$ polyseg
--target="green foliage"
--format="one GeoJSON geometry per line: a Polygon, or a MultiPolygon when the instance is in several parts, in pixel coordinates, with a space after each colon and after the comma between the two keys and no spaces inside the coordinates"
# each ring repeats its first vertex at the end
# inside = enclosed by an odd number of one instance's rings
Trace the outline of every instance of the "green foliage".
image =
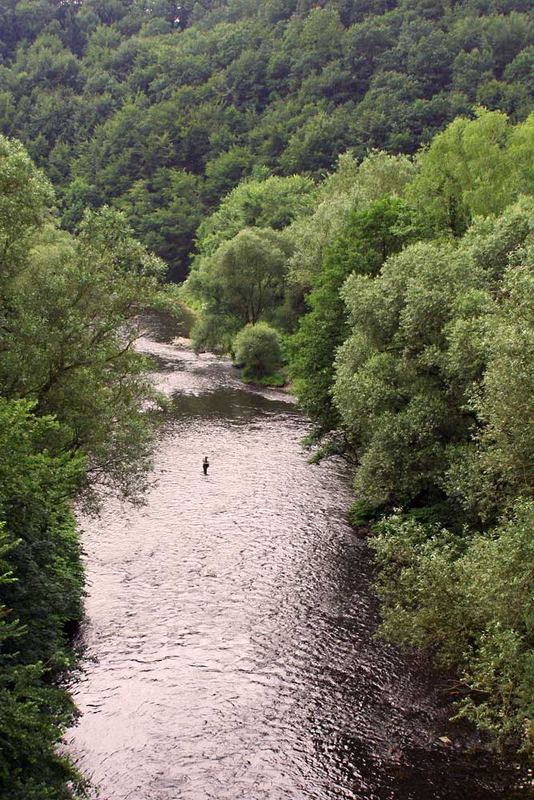
{"type": "Polygon", "coordinates": [[[380,570],[379,590],[383,603],[383,632],[391,638],[406,644],[437,649],[441,663],[458,668],[469,693],[460,705],[459,713],[497,736],[502,743],[519,743],[522,749],[531,752],[534,745],[534,680],[532,640],[534,629],[532,594],[534,582],[534,508],[531,502],[519,501],[512,513],[501,520],[495,529],[466,539],[438,527],[426,527],[397,515],[389,518],[378,526],[378,532],[371,540],[380,570]]]}
{"type": "MultiPolygon", "coordinates": [[[[80,3],[58,3],[51,0],[11,0],[0,7],[0,123],[3,134],[20,137],[57,187],[65,221],[71,226],[80,219],[80,198],[87,197],[94,208],[113,203],[124,209],[136,233],[169,264],[174,279],[185,277],[196,224],[243,178],[263,169],[280,176],[301,172],[319,178],[333,167],[339,154],[352,147],[359,161],[372,148],[413,154],[458,115],[471,116],[474,103],[509,114],[514,122],[525,119],[532,107],[532,24],[526,3],[413,4],[412,0],[379,0],[354,4],[332,0],[320,3],[273,0],[269,2],[194,2],[103,0],[80,3]]],[[[265,227],[273,222],[260,220],[241,224],[265,227]]]]}
{"type": "Polygon", "coordinates": [[[370,204],[367,209],[350,213],[345,226],[326,253],[322,269],[313,281],[313,288],[307,298],[310,311],[301,318],[299,328],[291,343],[291,374],[300,403],[318,426],[325,431],[337,427],[339,420],[331,399],[334,377],[334,353],[348,335],[346,311],[339,291],[350,275],[375,275],[387,257],[401,249],[406,242],[416,237],[421,231],[413,212],[404,201],[398,198],[385,197],[370,204]]]}
{"type": "Polygon", "coordinates": [[[0,673],[0,789],[11,800],[70,800],[74,797],[84,797],[83,784],[77,772],[67,760],[56,753],[55,744],[74,719],[74,707],[67,694],[44,683],[42,679],[42,670],[39,666],[10,668],[2,666],[0,673]]]}
{"type": "Polygon", "coordinates": [[[287,260],[291,247],[283,234],[268,228],[245,228],[232,239],[222,243],[212,256],[203,259],[199,267],[192,272],[187,285],[188,291],[203,303],[203,313],[199,324],[193,329],[192,338],[197,348],[230,349],[228,335],[232,336],[246,323],[254,325],[262,319],[269,319],[276,308],[283,300],[287,270],[287,260]]]}
{"type": "Polygon", "coordinates": [[[402,196],[406,186],[413,177],[415,169],[413,162],[405,156],[394,156],[378,151],[372,151],[359,165],[351,151],[339,157],[335,172],[328,176],[318,188],[317,201],[312,214],[299,216],[292,225],[290,233],[295,249],[290,261],[290,277],[293,284],[308,289],[321,269],[326,250],[343,228],[350,212],[364,209],[373,202],[387,196],[402,196]]]}
{"type": "Polygon", "coordinates": [[[376,517],[377,509],[365,501],[361,500],[356,500],[350,507],[347,513],[347,516],[350,524],[356,529],[366,525],[376,517]]]}
{"type": "Polygon", "coordinates": [[[488,357],[484,332],[487,316],[494,309],[492,297],[496,280],[500,282],[508,259],[526,239],[532,212],[530,201],[509,212],[495,225],[476,227],[459,245],[428,243],[414,244],[387,261],[376,278],[354,274],[347,281],[342,292],[349,309],[351,334],[338,352],[334,397],[343,422],[360,454],[356,485],[359,496],[371,503],[412,503],[425,495],[427,499],[439,498],[445,484],[451,484],[450,493],[459,500],[458,463],[467,460],[463,444],[469,442],[476,414],[469,401],[482,376],[488,357]],[[456,475],[451,480],[449,469],[456,475]]]}
{"type": "Polygon", "coordinates": [[[206,181],[204,192],[207,199],[213,202],[229,193],[250,171],[254,163],[254,159],[250,149],[237,145],[217,155],[207,162],[205,171],[206,181]]]}
{"type": "Polygon", "coordinates": [[[440,664],[456,671],[465,690],[457,712],[496,736],[498,743],[532,753],[534,677],[532,647],[533,445],[534,341],[532,234],[534,213],[532,198],[517,196],[531,191],[532,118],[512,127],[504,114],[480,111],[473,122],[461,117],[434,140],[413,165],[376,154],[360,166],[348,155],[319,189],[316,211],[289,227],[296,246],[290,264],[293,285],[311,285],[308,306],[292,342],[290,366],[301,403],[323,429],[336,428],[316,458],[333,449],[330,442],[347,441],[357,458],[355,485],[357,499],[348,516],[357,528],[372,522],[383,614],[382,634],[406,645],[432,650],[440,664]],[[410,197],[410,204],[396,196],[366,202],[364,166],[370,179],[378,168],[393,179],[394,194],[410,197]],[[392,506],[404,508],[391,516],[392,506]]]}
{"type": "Polygon", "coordinates": [[[243,181],[224,198],[217,210],[204,220],[197,231],[199,253],[204,257],[213,254],[222,243],[231,239],[245,228],[271,228],[275,230],[282,230],[294,220],[312,211],[314,201],[315,186],[312,180],[297,175],[287,178],[273,176],[243,181]]]}
{"type": "Polygon", "coordinates": [[[436,136],[428,150],[422,152],[419,158],[420,166],[418,175],[411,185],[408,194],[409,198],[429,215],[437,230],[449,230],[455,235],[463,234],[474,216],[500,213],[520,194],[532,189],[531,163],[534,146],[534,115],[520,125],[512,128],[505,114],[479,109],[475,119],[458,118],[442,133],[436,136]]]}
{"type": "MultiPolygon", "coordinates": [[[[508,237],[512,236],[512,243],[523,238],[512,252],[502,274],[500,302],[490,307],[481,332],[480,342],[485,351],[486,365],[483,378],[471,401],[473,409],[481,425],[476,452],[468,451],[461,453],[451,469],[448,482],[461,495],[466,506],[476,508],[480,515],[487,517],[495,514],[518,496],[532,496],[534,489],[534,465],[532,461],[534,442],[533,416],[534,376],[533,284],[534,278],[533,243],[534,208],[531,200],[525,200],[507,213],[487,231],[490,252],[498,252],[508,237]]],[[[460,349],[464,335],[457,328],[454,332],[453,344],[460,349]]]]}
{"type": "Polygon", "coordinates": [[[56,742],[74,718],[75,710],[68,693],[49,684],[50,673],[63,668],[70,658],[66,650],[65,623],[81,618],[82,573],[78,541],[69,501],[79,484],[83,467],[82,457],[61,452],[62,433],[59,424],[48,417],[33,417],[29,402],[0,400],[0,794],[19,800],[67,799],[79,794],[67,790],[68,782],[78,783],[77,773],[67,760],[56,753],[56,742]]]}
{"type": "Polygon", "coordinates": [[[153,394],[147,379],[145,360],[132,349],[139,332],[137,315],[155,301],[163,266],[132,239],[124,220],[115,212],[105,210],[85,219],[78,238],[74,240],[52,229],[43,230],[29,254],[25,268],[9,288],[9,317],[0,369],[0,385],[7,396],[30,396],[36,398],[39,412],[53,413],[69,427],[71,446],[84,449],[89,457],[90,473],[126,496],[134,497],[142,486],[151,441],[139,403],[153,394]]]}
{"type": "Polygon", "coordinates": [[[53,189],[43,174],[37,170],[22,145],[0,137],[0,244],[6,260],[5,272],[9,275],[10,261],[12,270],[20,260],[32,234],[43,225],[49,213],[49,207],[53,201],[53,189]]]}
{"type": "Polygon", "coordinates": [[[507,486],[507,491],[513,494],[532,492],[534,481],[532,454],[534,450],[534,410],[533,406],[534,390],[534,331],[531,326],[534,316],[534,240],[531,232],[529,246],[514,254],[504,277],[503,288],[506,298],[496,311],[488,331],[488,363],[483,382],[483,393],[477,407],[478,414],[486,423],[482,442],[485,453],[483,471],[497,473],[501,492],[503,481],[507,486]]]}
{"type": "Polygon", "coordinates": [[[80,601],[82,577],[77,536],[69,502],[80,485],[83,473],[84,458],[64,450],[66,432],[50,417],[33,417],[30,403],[0,399],[0,517],[11,540],[19,542],[8,558],[18,580],[2,588],[2,600],[23,624],[31,627],[31,635],[15,642],[18,662],[31,663],[44,659],[51,668],[62,666],[64,641],[63,628],[67,621],[81,619],[80,601]]]}
{"type": "Polygon", "coordinates": [[[243,366],[245,378],[264,378],[275,374],[282,364],[282,356],[279,333],[265,322],[259,322],[253,325],[248,324],[238,332],[234,340],[234,351],[236,363],[243,366]]]}
{"type": "Polygon", "coordinates": [[[45,224],[51,190],[38,174],[19,172],[23,158],[18,145],[2,140],[5,156],[0,162],[0,181],[7,182],[15,168],[18,180],[12,181],[4,200],[5,214],[0,213],[0,236],[5,244],[7,267],[2,276],[2,357],[0,361],[0,390],[5,397],[33,397],[39,413],[54,414],[69,433],[66,445],[87,453],[90,479],[133,499],[143,490],[151,440],[150,427],[140,406],[154,394],[146,376],[146,360],[132,349],[139,332],[138,314],[158,301],[164,264],[134,240],[122,215],[108,208],[85,216],[77,238],[57,230],[53,223],[45,224]]]}
{"type": "Polygon", "coordinates": [[[122,196],[117,204],[125,213],[135,233],[145,244],[148,249],[158,255],[168,264],[171,279],[184,279],[183,265],[186,261],[194,234],[202,218],[203,206],[200,194],[201,188],[199,178],[182,170],[158,169],[150,180],[138,180],[122,196]]]}
{"type": "MultiPolygon", "coordinates": [[[[534,297],[532,249],[533,201],[524,197],[497,217],[479,218],[461,239],[414,243],[387,259],[376,275],[352,273],[341,291],[349,311],[347,339],[338,351],[334,395],[344,432],[350,439],[358,456],[355,483],[358,500],[349,513],[353,524],[362,525],[394,505],[405,507],[375,524],[371,544],[376,553],[383,618],[382,634],[402,644],[432,650],[441,665],[457,671],[465,691],[457,712],[496,736],[499,743],[532,753],[534,677],[533,662],[533,494],[532,429],[534,297]]],[[[510,177],[504,171],[495,186],[496,196],[510,177]]]]}

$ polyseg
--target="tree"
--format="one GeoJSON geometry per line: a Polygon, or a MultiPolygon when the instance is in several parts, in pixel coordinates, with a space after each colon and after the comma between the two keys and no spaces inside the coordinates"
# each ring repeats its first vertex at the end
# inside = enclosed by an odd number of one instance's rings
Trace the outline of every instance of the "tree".
{"type": "Polygon", "coordinates": [[[195,231],[202,218],[203,206],[201,198],[201,183],[198,177],[183,170],[158,169],[151,180],[137,180],[116,204],[124,211],[135,233],[151,251],[167,262],[170,279],[181,280],[185,279],[187,259],[195,231]]]}
{"type": "Polygon", "coordinates": [[[164,264],[134,240],[122,214],[109,209],[87,214],[76,238],[55,228],[48,205],[52,202],[51,188],[18,144],[1,139],[0,185],[5,187],[0,204],[0,236],[5,262],[2,278],[3,303],[1,325],[0,388],[4,396],[34,398],[38,412],[55,415],[70,431],[69,446],[89,454],[90,474],[127,496],[136,496],[143,486],[150,446],[151,434],[147,416],[140,410],[144,401],[153,395],[144,358],[132,349],[139,332],[137,314],[159,301],[164,264]]]}
{"type": "Polygon", "coordinates": [[[237,146],[233,146],[228,150],[209,160],[206,165],[206,184],[204,190],[204,194],[210,202],[214,202],[220,197],[225,195],[233,189],[250,171],[253,165],[254,157],[249,149],[237,146]]]}
{"type": "Polygon", "coordinates": [[[473,408],[482,426],[478,439],[475,467],[476,484],[471,479],[464,487],[467,501],[476,504],[480,514],[486,518],[493,518],[518,497],[532,497],[534,490],[534,465],[532,461],[534,435],[532,399],[534,395],[534,293],[534,255],[532,222],[534,218],[532,201],[524,201],[505,215],[493,233],[494,242],[503,236],[506,221],[513,224],[517,235],[525,221],[530,228],[519,248],[511,251],[501,279],[501,302],[495,303],[486,320],[483,340],[487,356],[487,362],[479,393],[474,397],[473,408]]]}
{"type": "Polygon", "coordinates": [[[350,103],[345,107],[341,107],[332,112],[320,111],[307,121],[290,137],[286,148],[279,158],[280,167],[285,174],[300,172],[318,177],[327,170],[341,152],[345,151],[350,142],[349,128],[348,123],[353,113],[353,107],[350,103]]]}
{"type": "Polygon", "coordinates": [[[428,150],[422,152],[419,158],[420,166],[419,171],[408,192],[408,197],[429,215],[438,230],[448,230],[457,236],[464,233],[474,215],[484,215],[501,212],[523,190],[528,188],[524,181],[524,171],[528,162],[528,154],[534,143],[532,121],[528,120],[516,129],[510,126],[506,114],[479,109],[474,120],[459,117],[444,132],[436,136],[428,150]],[[524,140],[515,158],[511,157],[515,141],[524,140]]]}
{"type": "Polygon", "coordinates": [[[201,256],[213,254],[222,243],[233,238],[244,228],[272,228],[280,231],[298,217],[312,211],[314,199],[315,185],[310,179],[297,175],[286,178],[273,176],[256,179],[248,179],[242,182],[225,197],[216,211],[202,222],[198,230],[198,249],[201,256]]]}
{"type": "Polygon", "coordinates": [[[3,258],[3,265],[1,280],[5,281],[11,277],[29,247],[32,236],[44,223],[50,214],[49,208],[52,204],[54,195],[52,187],[43,174],[37,169],[20,143],[0,137],[0,246],[3,258]]]}
{"type": "MultiPolygon", "coordinates": [[[[229,241],[222,243],[212,256],[203,260],[202,266],[193,273],[188,282],[189,291],[203,303],[203,315],[227,320],[227,330],[234,333],[247,323],[254,325],[262,319],[268,319],[274,310],[283,300],[287,270],[287,261],[290,250],[289,242],[282,234],[267,228],[262,229],[246,228],[229,241]]],[[[228,346],[228,340],[214,343],[203,339],[199,334],[204,328],[198,328],[192,333],[197,347],[219,345],[228,346]]]]}
{"type": "Polygon", "coordinates": [[[273,375],[282,366],[282,358],[279,333],[265,322],[259,322],[254,325],[249,324],[242,328],[235,337],[233,345],[236,363],[244,367],[244,375],[248,378],[260,378],[273,375]]]}
{"type": "Polygon", "coordinates": [[[447,450],[450,445],[466,439],[472,419],[465,409],[466,401],[465,390],[479,375],[462,374],[453,381],[442,364],[447,347],[445,331],[453,318],[461,297],[475,296],[486,287],[483,272],[474,268],[467,252],[456,252],[448,245],[419,243],[390,258],[376,278],[355,274],[349,278],[343,290],[343,296],[349,308],[351,335],[338,352],[334,398],[342,420],[360,456],[355,481],[359,497],[372,505],[413,503],[423,495],[428,504],[441,498],[441,482],[447,469],[447,450]]]}
{"type": "Polygon", "coordinates": [[[351,213],[342,231],[327,251],[321,272],[314,278],[312,290],[306,298],[310,311],[301,318],[299,328],[291,343],[290,369],[299,401],[320,430],[327,431],[337,427],[339,419],[331,397],[334,378],[334,361],[336,351],[348,335],[347,314],[339,291],[350,274],[374,276],[388,256],[400,250],[404,244],[420,234],[423,227],[418,225],[414,214],[404,201],[398,198],[387,197],[370,204],[365,210],[358,210],[351,213]]]}
{"type": "Polygon", "coordinates": [[[515,746],[527,753],[531,752],[533,740],[532,717],[532,700],[534,685],[532,670],[532,609],[529,600],[532,584],[534,510],[531,502],[521,501],[494,528],[484,533],[461,536],[437,525],[425,525],[397,514],[380,523],[370,543],[375,552],[380,575],[378,587],[384,615],[381,632],[398,643],[418,648],[433,648],[441,665],[458,670],[466,689],[466,695],[458,704],[459,713],[496,736],[499,744],[515,746]]]}
{"type": "Polygon", "coordinates": [[[375,201],[387,196],[402,196],[407,185],[414,175],[415,167],[412,161],[405,156],[392,156],[380,151],[373,151],[359,164],[350,151],[340,156],[335,171],[325,179],[318,189],[317,202],[312,214],[299,216],[291,226],[289,233],[295,248],[290,261],[290,281],[304,290],[309,290],[321,269],[326,250],[343,228],[351,211],[362,210],[375,201]]]}
{"type": "Polygon", "coordinates": [[[83,570],[81,564],[78,538],[70,503],[82,483],[85,458],[65,448],[70,433],[50,416],[35,417],[33,404],[27,401],[0,399],[0,467],[1,479],[0,504],[0,525],[13,545],[9,553],[9,566],[16,578],[2,587],[2,601],[10,610],[11,619],[19,621],[26,632],[1,647],[5,660],[10,653],[14,663],[28,665],[43,661],[53,673],[65,666],[65,624],[82,619],[81,601],[83,570]]]}
{"type": "Polygon", "coordinates": [[[531,236],[531,201],[523,201],[496,220],[479,221],[458,245],[432,243],[411,245],[398,255],[389,258],[375,278],[354,274],[347,281],[342,292],[349,308],[351,334],[338,353],[334,397],[344,425],[360,456],[355,481],[360,497],[370,503],[429,504],[447,496],[449,504],[477,525],[481,518],[494,518],[503,509],[502,502],[528,482],[528,429],[522,418],[528,407],[528,371],[524,370],[529,358],[528,319],[528,257],[518,274],[525,282],[522,304],[509,313],[517,320],[517,328],[505,327],[507,303],[502,300],[503,275],[516,275],[508,261],[521,258],[531,236]],[[503,406],[495,401],[499,394],[496,383],[491,394],[484,392],[485,381],[500,374],[503,406]],[[494,459],[496,490],[501,506],[483,493],[492,485],[490,462],[494,459]],[[516,368],[525,386],[525,395],[507,374],[516,368]],[[500,373],[491,353],[498,351],[506,367],[500,373]],[[504,416],[492,433],[491,414],[504,416]],[[502,319],[502,337],[495,339],[496,321],[502,319]],[[518,352],[496,348],[515,341],[518,352]],[[504,438],[494,450],[501,424],[504,438]],[[517,463],[516,474],[505,463],[517,463]],[[518,358],[515,367],[506,358],[518,358]],[[514,402],[518,402],[522,411],[514,411],[514,402]],[[483,429],[475,438],[476,426],[483,429]]]}
{"type": "Polygon", "coordinates": [[[143,487],[151,441],[150,429],[141,408],[143,400],[153,396],[144,359],[134,351],[133,345],[140,332],[136,315],[156,302],[164,265],[130,237],[131,233],[120,214],[108,209],[86,217],[77,240],[51,229],[42,232],[23,271],[9,288],[7,317],[3,339],[3,357],[0,363],[0,384],[4,395],[36,398],[38,412],[55,414],[70,430],[69,446],[89,453],[91,477],[127,496],[135,497],[143,487]]]}

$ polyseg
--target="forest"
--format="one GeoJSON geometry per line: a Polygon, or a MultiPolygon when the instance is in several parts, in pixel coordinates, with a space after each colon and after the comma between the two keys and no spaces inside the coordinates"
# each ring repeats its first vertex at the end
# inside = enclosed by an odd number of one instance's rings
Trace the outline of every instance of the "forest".
{"type": "Polygon", "coordinates": [[[373,148],[412,155],[458,115],[471,114],[474,104],[506,112],[514,122],[524,119],[531,107],[533,26],[529,0],[374,0],[311,2],[307,0],[211,0],[177,3],[166,0],[91,0],[81,3],[44,0],[2,0],[0,7],[0,131],[21,141],[55,185],[62,227],[74,231],[85,209],[110,204],[124,211],[137,236],[167,263],[173,279],[185,277],[198,225],[240,179],[265,173],[286,176],[302,173],[317,180],[333,168],[337,156],[350,149],[359,161],[373,148]]]}
{"type": "Polygon", "coordinates": [[[110,495],[141,503],[150,471],[152,448],[164,403],[151,386],[149,361],[135,350],[139,314],[148,309],[194,310],[193,347],[232,355],[247,379],[277,385],[288,380],[312,426],[313,460],[341,454],[355,481],[349,521],[374,551],[382,617],[381,634],[409,649],[431,652],[436,667],[456,676],[460,690],[455,712],[484,730],[510,758],[530,759],[534,746],[534,129],[534,21],[528,0],[331,0],[230,0],[226,2],[1,0],[0,15],[0,239],[2,250],[0,332],[0,795],[11,800],[61,800],[84,796],[85,782],[56,744],[77,713],[61,680],[76,661],[70,645],[72,631],[83,616],[83,572],[74,505],[96,513],[110,495]]]}

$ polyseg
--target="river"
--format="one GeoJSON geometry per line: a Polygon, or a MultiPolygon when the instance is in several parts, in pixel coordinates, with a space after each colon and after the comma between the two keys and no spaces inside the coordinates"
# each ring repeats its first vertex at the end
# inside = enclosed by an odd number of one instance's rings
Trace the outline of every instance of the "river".
{"type": "Polygon", "coordinates": [[[438,738],[448,733],[447,710],[432,679],[410,659],[376,637],[377,614],[369,552],[348,526],[344,514],[352,498],[343,463],[332,460],[311,466],[300,443],[309,428],[288,394],[272,390],[259,391],[241,384],[228,361],[208,354],[196,356],[184,346],[171,344],[168,329],[155,323],[139,346],[157,359],[157,384],[172,400],[172,416],[158,445],[153,484],[144,507],[137,509],[110,503],[100,519],[82,522],[87,574],[87,621],[84,626],[82,668],[72,689],[82,717],[65,739],[82,771],[100,788],[100,800],[487,800],[500,797],[498,769],[483,752],[468,754],[438,738]],[[201,473],[204,454],[212,462],[207,478],[201,473]]]}

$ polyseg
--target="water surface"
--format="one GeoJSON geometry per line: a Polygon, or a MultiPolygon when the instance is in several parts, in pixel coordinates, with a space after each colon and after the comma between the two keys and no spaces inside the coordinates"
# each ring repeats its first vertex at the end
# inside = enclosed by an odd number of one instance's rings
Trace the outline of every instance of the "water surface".
{"type": "Polygon", "coordinates": [[[367,548],[349,529],[344,513],[352,498],[342,461],[311,466],[300,444],[308,426],[288,394],[243,387],[228,362],[208,354],[198,357],[185,347],[166,343],[156,328],[139,346],[157,357],[157,382],[172,399],[172,417],[157,451],[154,485],[142,510],[111,504],[99,520],[84,522],[88,588],[83,667],[74,694],[83,716],[68,736],[69,747],[83,771],[100,787],[102,800],[370,800],[489,800],[502,796],[494,787],[499,772],[481,755],[465,755],[437,739],[445,732],[446,714],[431,680],[389,645],[372,637],[378,621],[367,548]],[[202,458],[207,454],[212,462],[207,478],[202,474],[202,458]]]}

